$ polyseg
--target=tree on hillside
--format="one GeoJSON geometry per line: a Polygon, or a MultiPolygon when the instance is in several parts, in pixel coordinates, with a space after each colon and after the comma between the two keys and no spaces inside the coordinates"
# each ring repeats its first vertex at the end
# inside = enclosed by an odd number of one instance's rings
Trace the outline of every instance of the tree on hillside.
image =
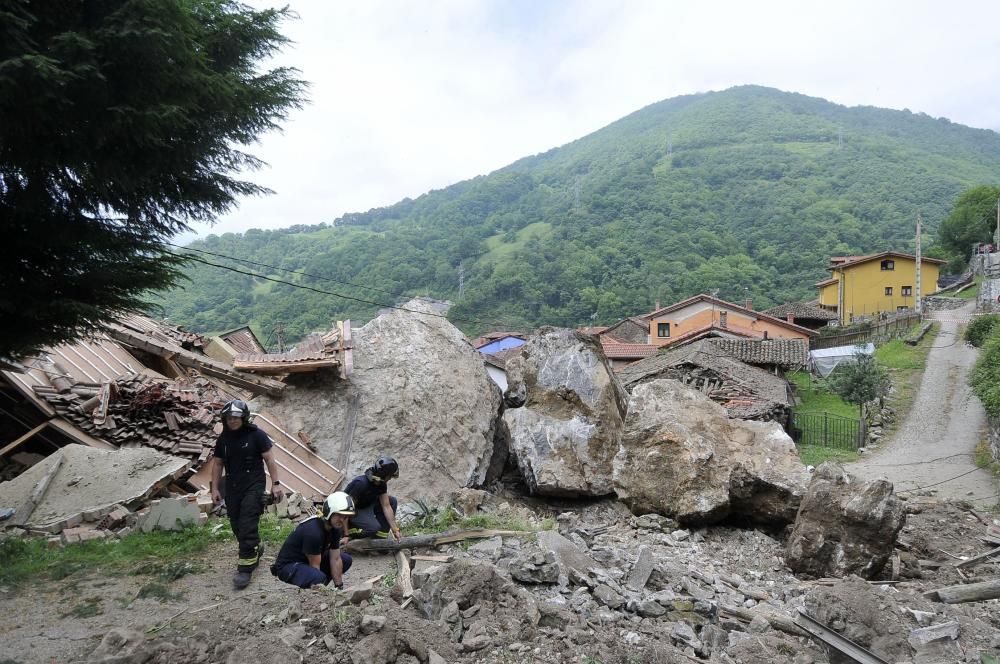
{"type": "Polygon", "coordinates": [[[997,223],[997,205],[1000,200],[1000,187],[982,185],[967,189],[957,198],[952,211],[939,227],[939,243],[952,253],[963,258],[967,257],[973,244],[979,242],[991,242],[997,223]]]}
{"type": "Polygon", "coordinates": [[[133,0],[126,2],[14,1],[0,7],[0,220],[7,259],[0,262],[0,355],[22,356],[44,345],[67,341],[121,312],[142,310],[146,293],[169,287],[178,280],[181,261],[164,244],[192,221],[210,221],[235,205],[238,196],[266,193],[264,188],[236,178],[240,170],[260,166],[259,160],[242,150],[302,103],[305,84],[289,68],[260,69],[260,63],[287,42],[277,25],[290,14],[287,9],[254,11],[232,0],[133,0]]]}
{"type": "Polygon", "coordinates": [[[833,391],[841,397],[846,402],[859,406],[859,412],[862,419],[864,418],[864,404],[885,396],[891,385],[888,373],[884,367],[878,365],[873,355],[869,355],[862,352],[856,352],[854,356],[854,362],[842,364],[829,376],[828,383],[833,391]]]}

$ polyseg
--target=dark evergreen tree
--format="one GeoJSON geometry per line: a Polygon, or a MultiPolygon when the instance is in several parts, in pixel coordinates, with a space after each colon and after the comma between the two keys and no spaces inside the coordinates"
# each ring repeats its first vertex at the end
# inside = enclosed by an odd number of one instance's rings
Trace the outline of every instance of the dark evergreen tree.
{"type": "Polygon", "coordinates": [[[142,310],[147,292],[166,288],[178,281],[180,263],[163,244],[193,221],[208,221],[231,208],[239,196],[265,193],[266,189],[237,178],[239,170],[259,166],[258,160],[241,149],[272,128],[303,100],[304,85],[289,68],[260,69],[260,63],[286,42],[277,25],[290,14],[287,9],[256,11],[229,0],[9,0],[0,5],[0,225],[4,246],[0,275],[0,355],[21,356],[45,345],[69,340],[120,312],[142,310]]]}

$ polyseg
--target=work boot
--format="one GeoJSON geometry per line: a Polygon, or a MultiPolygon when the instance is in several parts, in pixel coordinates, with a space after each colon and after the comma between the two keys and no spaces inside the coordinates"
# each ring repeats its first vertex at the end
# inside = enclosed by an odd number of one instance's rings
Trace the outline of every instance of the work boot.
{"type": "Polygon", "coordinates": [[[259,563],[262,558],[264,551],[264,546],[263,542],[258,544],[257,549],[256,561],[252,565],[251,571],[256,570],[259,563]]]}
{"type": "Polygon", "coordinates": [[[251,580],[251,572],[247,571],[238,571],[233,578],[233,582],[235,589],[240,590],[248,586],[251,580]]]}

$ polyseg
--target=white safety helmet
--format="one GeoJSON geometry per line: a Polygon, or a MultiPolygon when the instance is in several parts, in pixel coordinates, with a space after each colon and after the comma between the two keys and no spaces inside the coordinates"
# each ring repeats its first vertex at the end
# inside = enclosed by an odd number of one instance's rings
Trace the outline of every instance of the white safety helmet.
{"type": "Polygon", "coordinates": [[[329,495],[324,502],[321,509],[321,515],[324,520],[328,520],[332,515],[337,514],[352,516],[356,514],[354,502],[350,495],[342,491],[338,491],[329,495]]]}

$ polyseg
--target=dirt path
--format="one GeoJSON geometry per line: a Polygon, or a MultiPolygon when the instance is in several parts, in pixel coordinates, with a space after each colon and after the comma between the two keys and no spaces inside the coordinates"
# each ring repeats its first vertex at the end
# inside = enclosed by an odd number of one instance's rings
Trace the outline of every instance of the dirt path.
{"type": "Polygon", "coordinates": [[[971,300],[968,305],[958,310],[933,312],[927,318],[941,321],[941,329],[928,357],[928,362],[911,411],[895,435],[879,449],[848,465],[850,472],[865,478],[886,477],[893,482],[897,491],[909,491],[928,486],[937,496],[973,500],[983,507],[996,503],[997,484],[989,472],[974,466],[973,450],[985,434],[986,416],[980,401],[972,394],[967,375],[977,359],[977,351],[965,343],[958,335],[959,325],[968,321],[976,302],[971,300]]]}
{"type": "MultiPolygon", "coordinates": [[[[193,560],[204,571],[182,577],[166,586],[169,595],[162,598],[138,598],[139,590],[156,579],[148,576],[124,574],[112,576],[82,571],[61,580],[32,585],[20,589],[0,588],[0,600],[4,605],[4,614],[0,621],[0,639],[4,644],[3,661],[54,664],[81,660],[91,653],[111,628],[128,628],[143,632],[167,632],[236,634],[235,628],[251,614],[250,607],[272,609],[275,615],[293,598],[318,591],[302,591],[271,576],[265,566],[255,574],[251,585],[243,591],[234,590],[231,582],[235,544],[226,543],[212,546],[193,560]]],[[[354,556],[355,564],[346,576],[346,583],[357,583],[380,574],[394,573],[396,566],[393,556],[354,556]]],[[[272,556],[265,555],[265,563],[270,564],[272,556]]]]}

